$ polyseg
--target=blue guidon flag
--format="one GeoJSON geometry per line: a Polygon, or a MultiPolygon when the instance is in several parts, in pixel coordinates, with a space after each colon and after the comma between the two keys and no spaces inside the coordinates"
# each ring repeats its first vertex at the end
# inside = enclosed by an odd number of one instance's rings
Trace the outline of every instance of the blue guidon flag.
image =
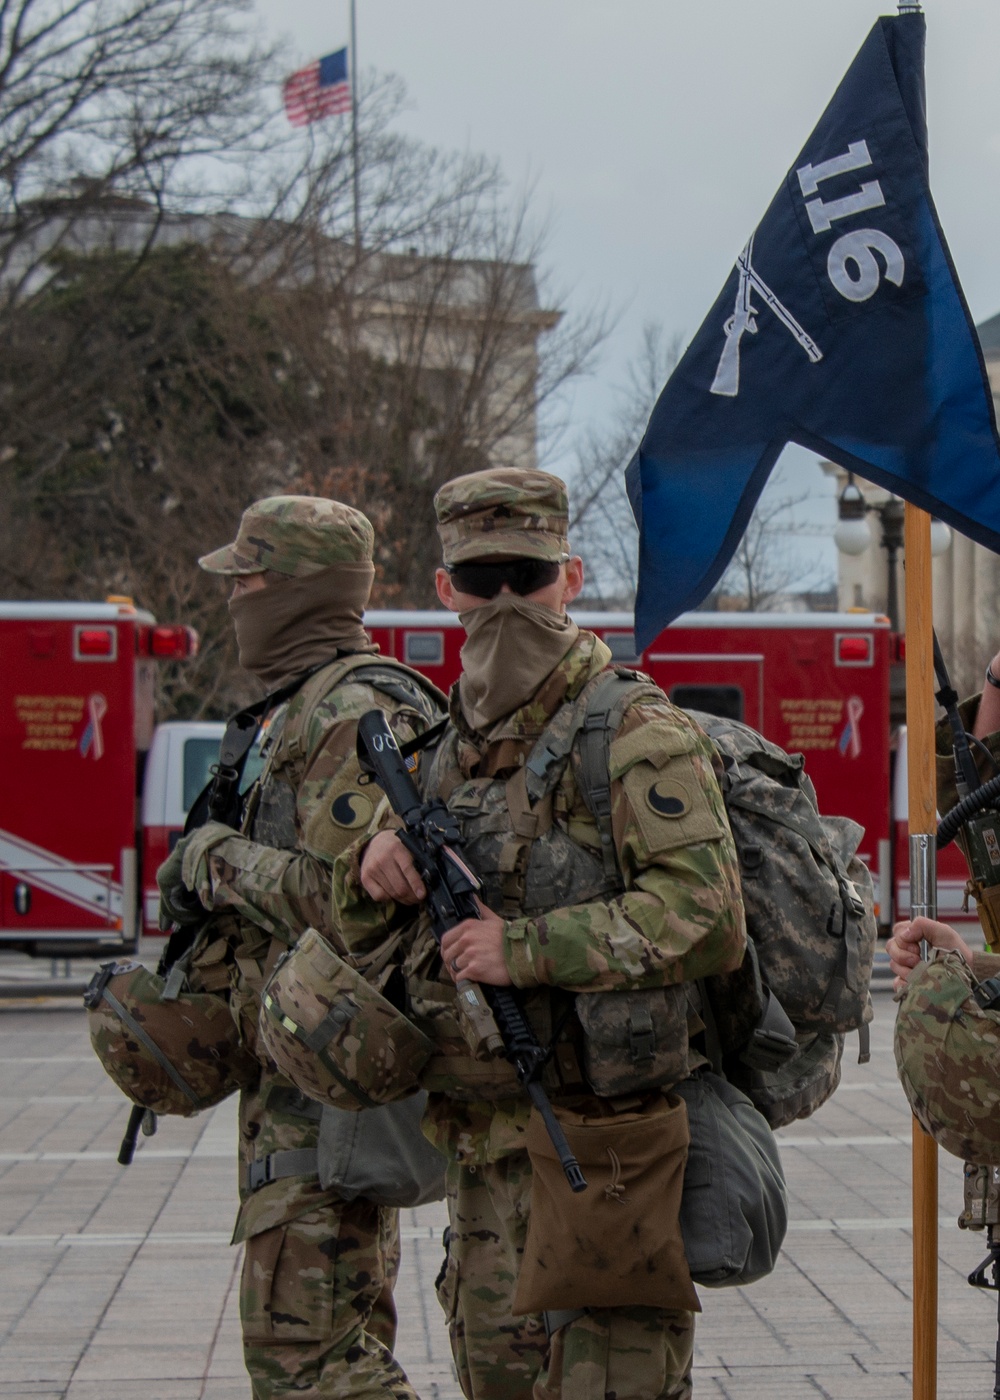
{"type": "Polygon", "coordinates": [[[660,395],[625,478],[641,535],[636,627],[638,645],[645,646],[669,621],[705,598],[730,561],[775,461],[790,440],[814,450],[940,517],[970,538],[1000,553],[1000,451],[990,389],[977,337],[935,211],[928,186],[923,71],[924,17],[915,11],[878,20],[735,266],[722,292],[660,395]]]}
{"type": "Polygon", "coordinates": [[[283,102],[288,120],[294,126],[303,126],[332,115],[350,112],[352,103],[348,67],[348,49],[345,47],[319,59],[288,77],[283,84],[283,102]]]}

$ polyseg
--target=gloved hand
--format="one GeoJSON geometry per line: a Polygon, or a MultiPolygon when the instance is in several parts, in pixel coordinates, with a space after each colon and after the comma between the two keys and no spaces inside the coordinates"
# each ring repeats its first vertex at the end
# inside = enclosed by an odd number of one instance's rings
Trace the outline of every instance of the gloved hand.
{"type": "Polygon", "coordinates": [[[156,878],[160,896],[160,927],[165,930],[172,924],[187,926],[202,922],[205,912],[204,907],[196,894],[184,886],[182,878],[182,865],[186,839],[182,837],[166,860],[158,868],[156,878]]]}
{"type": "Polygon", "coordinates": [[[189,834],[178,844],[183,846],[181,866],[181,879],[184,886],[196,894],[206,909],[213,908],[212,890],[207,857],[212,849],[230,838],[241,839],[239,832],[223,823],[210,821],[189,834]]]}

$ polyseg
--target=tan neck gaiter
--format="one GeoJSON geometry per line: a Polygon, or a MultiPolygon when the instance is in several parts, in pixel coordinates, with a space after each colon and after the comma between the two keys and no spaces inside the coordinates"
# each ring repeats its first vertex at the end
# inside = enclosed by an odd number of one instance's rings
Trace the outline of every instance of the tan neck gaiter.
{"type": "Polygon", "coordinates": [[[271,572],[266,587],[230,600],[229,608],[237,635],[240,665],[270,689],[333,658],[337,651],[377,651],[364,629],[362,620],[374,577],[374,566],[368,561],[334,564],[326,569],[304,577],[290,577],[271,572]]]}
{"type": "Polygon", "coordinates": [[[580,630],[568,615],[510,593],[500,594],[482,606],[459,614],[468,637],[460,655],[463,669],[459,693],[464,717],[475,730],[483,731],[527,702],[575,644],[580,630]]]}

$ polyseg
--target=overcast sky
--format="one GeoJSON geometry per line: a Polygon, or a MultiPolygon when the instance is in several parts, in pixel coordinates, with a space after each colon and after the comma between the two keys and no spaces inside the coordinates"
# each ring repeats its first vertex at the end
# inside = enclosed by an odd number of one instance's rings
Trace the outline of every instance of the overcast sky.
{"type": "MultiPolygon", "coordinates": [[[[569,310],[603,302],[619,315],[596,376],[574,399],[573,418],[578,425],[606,414],[646,321],[661,322],[668,336],[690,338],[711,306],[741,249],[877,16],[896,9],[868,0],[530,0],[357,0],[360,67],[400,74],[412,98],[404,129],[433,144],[497,156],[515,188],[531,182],[536,211],[549,222],[548,262],[569,310]]],[[[975,320],[1000,312],[1000,0],[927,0],[927,85],[932,191],[975,320]]],[[[348,41],[348,0],[256,0],[268,32],[288,39],[295,60],[309,61],[348,41]]],[[[814,460],[800,451],[789,467],[795,487],[830,494],[814,460]]],[[[832,529],[834,513],[830,500],[812,513],[832,529]]]]}

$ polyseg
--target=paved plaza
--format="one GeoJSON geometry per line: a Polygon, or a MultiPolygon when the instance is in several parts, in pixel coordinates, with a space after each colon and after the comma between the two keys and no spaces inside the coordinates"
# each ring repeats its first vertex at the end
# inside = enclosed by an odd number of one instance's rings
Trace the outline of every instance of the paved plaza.
{"type": "MultiPolygon", "coordinates": [[[[127,1170],[114,1161],[127,1111],[90,1051],[84,1014],[75,1000],[0,1004],[0,1400],[249,1400],[249,1386],[242,1368],[237,1310],[238,1251],[227,1243],[235,1212],[235,1119],[232,1102],[191,1121],[166,1120],[127,1170]]],[[[872,1064],[856,1066],[856,1042],[850,1042],[843,1087],[823,1111],[780,1134],[793,1218],[781,1261],[773,1276],[746,1290],[703,1291],[695,1374],[696,1400],[910,1398],[909,1114],[894,1074],[891,1046],[894,1005],[884,984],[877,992],[872,1064]]],[[[970,1290],[965,1277],[985,1252],[983,1238],[953,1227],[961,1204],[961,1163],[941,1154],[939,1397],[955,1400],[991,1396],[996,1321],[993,1296],[970,1290]]],[[[404,1212],[398,1355],[424,1400],[457,1400],[459,1393],[432,1284],[441,1260],[442,1205],[404,1212]]]]}

